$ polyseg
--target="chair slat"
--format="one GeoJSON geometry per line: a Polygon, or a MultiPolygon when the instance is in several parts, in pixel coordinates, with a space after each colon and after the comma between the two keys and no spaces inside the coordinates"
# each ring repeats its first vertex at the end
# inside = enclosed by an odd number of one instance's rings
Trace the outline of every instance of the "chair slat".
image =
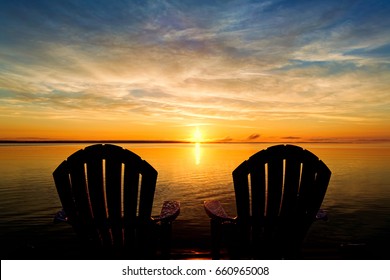
{"type": "Polygon", "coordinates": [[[249,184],[248,177],[249,171],[248,162],[244,161],[234,170],[232,174],[233,178],[233,182],[236,196],[236,200],[237,216],[240,220],[245,220],[242,222],[249,222],[250,216],[249,190],[249,184]]]}
{"type": "Polygon", "coordinates": [[[122,219],[121,207],[122,205],[122,192],[121,188],[122,174],[122,149],[119,147],[108,145],[106,145],[106,157],[105,164],[106,190],[108,213],[113,239],[113,245],[116,247],[121,247],[123,244],[122,219]]]}
{"type": "Polygon", "coordinates": [[[53,176],[59,197],[64,210],[67,216],[70,220],[74,220],[77,214],[76,212],[76,208],[73,195],[68,168],[67,161],[63,161],[55,170],[53,173],[53,176]]]}
{"type": "Polygon", "coordinates": [[[283,183],[283,158],[274,158],[269,161],[267,165],[268,175],[267,201],[267,208],[266,215],[268,219],[274,219],[278,217],[280,208],[281,202],[283,183]]]}
{"type": "Polygon", "coordinates": [[[103,166],[103,145],[95,145],[93,146],[87,147],[84,151],[86,159],[87,177],[88,189],[90,198],[91,206],[93,213],[95,224],[99,232],[100,237],[103,247],[110,247],[112,243],[112,239],[110,231],[110,227],[107,218],[107,211],[106,207],[104,183],[103,166]]]}
{"type": "Polygon", "coordinates": [[[142,221],[149,221],[152,213],[152,207],[149,207],[153,202],[156,183],[158,174],[156,170],[149,164],[145,161],[142,161],[141,168],[142,179],[141,182],[141,188],[139,206],[139,219],[142,221]]]}
{"type": "Polygon", "coordinates": [[[76,208],[78,211],[78,216],[80,220],[75,221],[77,227],[83,227],[87,237],[92,236],[95,240],[99,240],[99,235],[94,226],[93,216],[90,203],[87,185],[85,170],[85,161],[84,150],[80,150],[69,157],[68,160],[69,170],[76,208]]]}
{"type": "Polygon", "coordinates": [[[303,149],[299,147],[291,146],[286,152],[285,166],[284,175],[285,180],[284,185],[283,195],[280,216],[283,217],[292,217],[294,214],[294,210],[296,206],[299,186],[300,180],[301,158],[303,149]]]}
{"type": "Polygon", "coordinates": [[[138,163],[137,165],[138,160],[134,159],[130,160],[131,159],[125,161],[124,168],[123,189],[124,211],[123,215],[124,217],[124,227],[125,243],[125,247],[130,248],[134,248],[136,239],[137,215],[138,195],[139,189],[140,169],[138,163]]]}
{"type": "Polygon", "coordinates": [[[266,176],[265,172],[266,168],[264,164],[259,164],[261,165],[253,167],[250,173],[251,187],[251,193],[252,203],[251,207],[253,220],[258,222],[263,226],[263,222],[265,213],[265,207],[266,185],[266,176]]]}
{"type": "Polygon", "coordinates": [[[301,182],[299,192],[299,200],[298,198],[299,206],[298,210],[302,213],[299,215],[307,215],[307,207],[311,200],[314,189],[315,180],[316,176],[316,168],[318,164],[318,158],[314,156],[314,158],[310,152],[304,154],[303,159],[302,167],[301,182]]]}
{"type": "Polygon", "coordinates": [[[328,187],[331,175],[331,171],[328,168],[322,161],[318,161],[317,168],[316,176],[315,177],[315,181],[312,187],[311,199],[308,202],[307,211],[309,216],[313,218],[315,217],[317,213],[319,208],[320,208],[324,197],[328,187]]]}

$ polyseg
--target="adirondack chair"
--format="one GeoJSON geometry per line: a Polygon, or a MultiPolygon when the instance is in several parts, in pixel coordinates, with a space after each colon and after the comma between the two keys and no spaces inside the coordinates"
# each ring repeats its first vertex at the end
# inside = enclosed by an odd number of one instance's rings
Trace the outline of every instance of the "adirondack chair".
{"type": "Polygon", "coordinates": [[[258,152],[240,164],[233,172],[233,181],[235,192],[237,216],[233,218],[227,214],[220,201],[211,200],[203,202],[206,212],[210,218],[212,243],[212,255],[214,259],[220,258],[221,240],[227,243],[228,258],[237,259],[301,259],[300,249],[309,228],[316,219],[326,219],[326,212],[319,209],[324,198],[331,175],[331,172],[325,164],[309,151],[294,145],[277,145],[258,152]]]}
{"type": "Polygon", "coordinates": [[[167,201],[163,203],[160,215],[151,217],[157,177],[157,171],[145,161],[131,151],[115,145],[107,144],[98,144],[89,146],[76,152],[58,166],[53,173],[54,180],[63,209],[56,214],[55,221],[66,221],[71,224],[76,233],[91,252],[90,258],[131,258],[135,259],[160,258],[166,258],[169,253],[171,224],[180,213],[180,202],[172,201],[167,201]],[[161,239],[161,248],[156,242],[161,239]],[[160,236],[155,236],[158,231],[160,236]]]}

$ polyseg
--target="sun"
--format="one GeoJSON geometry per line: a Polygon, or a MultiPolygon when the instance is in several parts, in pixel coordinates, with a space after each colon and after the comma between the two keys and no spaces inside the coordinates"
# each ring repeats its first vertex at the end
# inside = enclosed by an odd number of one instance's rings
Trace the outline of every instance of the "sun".
{"type": "Polygon", "coordinates": [[[196,129],[193,135],[193,141],[198,143],[201,142],[202,142],[203,138],[202,139],[202,134],[199,128],[200,127],[196,127],[196,129]]]}

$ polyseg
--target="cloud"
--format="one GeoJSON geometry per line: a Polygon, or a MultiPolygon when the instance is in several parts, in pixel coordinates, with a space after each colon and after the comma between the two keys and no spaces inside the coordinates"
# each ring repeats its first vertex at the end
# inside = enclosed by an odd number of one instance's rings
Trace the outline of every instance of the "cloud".
{"type": "Polygon", "coordinates": [[[281,137],[281,139],[290,140],[297,140],[301,139],[301,137],[291,136],[287,136],[285,137],[281,137]]]}
{"type": "Polygon", "coordinates": [[[231,137],[229,136],[228,136],[224,137],[225,138],[214,140],[217,142],[231,142],[235,140],[231,137]]]}
{"type": "Polygon", "coordinates": [[[354,56],[367,57],[385,59],[390,57],[390,43],[388,44],[384,44],[384,45],[367,48],[359,48],[353,49],[348,52],[347,52],[343,55],[350,56],[354,56]]]}
{"type": "Polygon", "coordinates": [[[255,140],[259,138],[260,138],[260,134],[250,134],[252,135],[248,136],[247,140],[252,141],[250,140],[255,140]]]}

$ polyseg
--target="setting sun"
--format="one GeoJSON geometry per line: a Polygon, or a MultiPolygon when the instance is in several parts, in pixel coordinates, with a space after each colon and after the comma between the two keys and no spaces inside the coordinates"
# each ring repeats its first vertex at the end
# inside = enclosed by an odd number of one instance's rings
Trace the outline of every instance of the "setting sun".
{"type": "Polygon", "coordinates": [[[202,142],[202,134],[199,128],[200,127],[196,127],[196,129],[193,135],[193,141],[199,143],[197,142],[202,142]]]}

